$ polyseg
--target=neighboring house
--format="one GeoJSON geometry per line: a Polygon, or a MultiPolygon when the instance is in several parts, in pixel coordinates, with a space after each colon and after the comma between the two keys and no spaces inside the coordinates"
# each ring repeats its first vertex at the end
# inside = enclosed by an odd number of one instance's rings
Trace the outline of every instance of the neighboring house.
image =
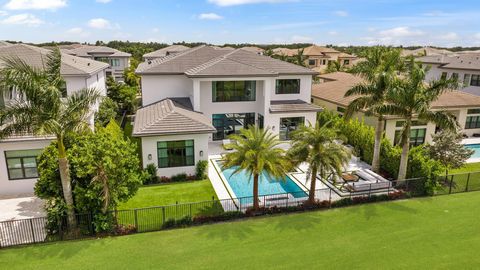
{"type": "Polygon", "coordinates": [[[318,72],[323,72],[327,68],[329,63],[333,61],[338,61],[342,66],[349,67],[353,66],[353,62],[357,59],[357,57],[349,54],[338,51],[332,48],[325,47],[313,45],[303,49],[303,54],[306,58],[305,63],[308,67],[318,72]]]}
{"type": "Polygon", "coordinates": [[[123,81],[124,71],[126,69],[130,66],[130,60],[131,54],[114,49],[109,47],[103,46],[84,45],[78,44],[74,44],[72,45],[59,46],[64,53],[84,58],[87,58],[106,63],[110,66],[108,68],[106,71],[106,76],[113,76],[116,81],[123,81]]]}
{"type": "Polygon", "coordinates": [[[449,78],[453,77],[459,79],[459,90],[479,96],[480,96],[480,54],[475,54],[461,54],[454,56],[439,55],[437,56],[427,56],[418,58],[424,65],[428,65],[430,68],[427,74],[426,79],[427,82],[431,80],[443,78],[441,77],[449,78]]]}
{"type": "Polygon", "coordinates": [[[418,49],[412,50],[406,49],[402,49],[401,55],[404,56],[410,56],[412,55],[416,57],[429,56],[445,55],[449,55],[453,54],[453,52],[445,49],[440,49],[429,47],[424,47],[418,49]]]}
{"type": "Polygon", "coordinates": [[[317,73],[306,68],[241,49],[234,50],[208,46],[199,46],[177,54],[141,63],[136,72],[141,76],[142,88],[142,108],[138,110],[135,119],[133,135],[141,138],[143,167],[153,162],[157,167],[159,175],[168,177],[180,173],[194,174],[196,163],[200,160],[207,160],[209,153],[209,142],[226,140],[230,134],[238,133],[240,129],[253,125],[268,127],[283,140],[289,140],[292,131],[300,125],[308,122],[315,123],[316,113],[322,109],[310,103],[312,78],[317,73]]]}
{"type": "Polygon", "coordinates": [[[271,50],[274,55],[284,56],[288,56],[289,57],[294,56],[298,54],[298,49],[280,48],[275,48],[271,50]]]}
{"type": "MultiPolygon", "coordinates": [[[[345,93],[355,85],[364,82],[360,77],[347,73],[341,72],[319,75],[323,82],[312,86],[312,97],[313,103],[342,115],[348,106],[356,97],[344,97],[345,93]]],[[[474,134],[480,134],[480,97],[459,91],[452,91],[444,94],[436,101],[432,105],[431,110],[445,110],[454,114],[460,125],[461,132],[470,137],[474,134]]],[[[410,140],[412,145],[416,145],[432,142],[432,136],[437,130],[435,123],[422,123],[414,120],[410,140]]],[[[400,133],[403,123],[402,119],[394,116],[387,116],[385,122],[385,137],[395,144],[399,143],[400,133]]],[[[355,115],[356,118],[363,119],[367,125],[375,126],[376,118],[366,116],[360,112],[355,115]]]]}
{"type": "Polygon", "coordinates": [[[148,53],[143,55],[144,60],[149,61],[147,60],[152,60],[157,58],[161,58],[169,55],[179,53],[184,51],[190,49],[189,47],[182,45],[172,45],[167,47],[148,53]]]}
{"type": "Polygon", "coordinates": [[[247,47],[242,47],[243,50],[245,50],[256,53],[256,54],[263,55],[265,50],[261,48],[254,46],[245,46],[247,47]]]}
{"type": "MultiPolygon", "coordinates": [[[[28,135],[20,135],[7,138],[0,141],[0,196],[5,195],[13,195],[32,194],[34,185],[38,176],[36,158],[43,148],[50,144],[52,137],[40,137],[28,135]]],[[[65,81],[65,96],[84,88],[96,88],[102,95],[106,96],[105,77],[105,72],[109,64],[88,59],[81,58],[74,56],[62,53],[61,73],[65,81]]],[[[0,69],[3,63],[2,59],[17,57],[23,60],[28,64],[37,68],[43,68],[48,54],[50,51],[46,49],[23,44],[14,44],[7,46],[2,46],[0,50],[0,69]]],[[[20,95],[14,90],[0,94],[0,107],[3,107],[13,100],[21,100],[20,95]]],[[[89,123],[93,126],[93,112],[89,123]]],[[[91,109],[96,111],[97,107],[91,109]]]]}

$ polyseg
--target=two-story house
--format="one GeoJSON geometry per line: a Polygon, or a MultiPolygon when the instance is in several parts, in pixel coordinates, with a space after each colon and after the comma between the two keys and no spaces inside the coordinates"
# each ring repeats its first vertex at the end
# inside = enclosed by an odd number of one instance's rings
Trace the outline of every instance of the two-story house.
{"type": "MultiPolygon", "coordinates": [[[[0,141],[0,195],[13,195],[32,194],[34,185],[38,177],[37,164],[36,158],[43,149],[45,147],[49,145],[53,137],[41,137],[29,135],[19,135],[6,138],[0,141]]],[[[98,90],[102,95],[106,96],[105,77],[105,72],[108,67],[108,64],[90,59],[86,59],[62,53],[61,74],[65,81],[64,95],[69,95],[83,88],[93,88],[98,90]]],[[[23,44],[14,44],[12,45],[2,46],[0,50],[0,69],[4,58],[19,58],[29,65],[40,69],[44,68],[45,62],[50,51],[46,49],[23,44]]],[[[20,95],[14,90],[10,91],[4,91],[4,95],[0,95],[0,107],[8,105],[13,100],[17,100],[21,99],[20,95]]],[[[93,113],[97,108],[92,108],[92,114],[90,118],[90,123],[93,127],[93,113]]]]}
{"type": "Polygon", "coordinates": [[[310,103],[312,78],[317,73],[309,69],[242,49],[227,49],[209,46],[199,46],[180,53],[141,63],[136,72],[141,76],[142,88],[142,107],[136,112],[133,135],[142,138],[142,158],[144,167],[151,163],[157,165],[159,175],[168,177],[178,173],[194,174],[195,164],[200,160],[208,159],[210,142],[226,139],[231,134],[238,133],[240,129],[253,125],[268,128],[282,140],[288,141],[292,131],[302,124],[309,122],[315,124],[316,114],[321,108],[310,103]]]}
{"type": "MultiPolygon", "coordinates": [[[[345,93],[353,86],[364,82],[362,78],[349,73],[339,72],[320,75],[321,83],[312,86],[312,99],[314,103],[327,109],[342,115],[350,103],[356,98],[355,96],[345,97],[345,93]]],[[[432,103],[431,110],[444,110],[454,114],[460,126],[460,131],[469,137],[476,136],[480,136],[480,97],[460,91],[449,91],[441,95],[440,98],[432,103]]],[[[432,142],[432,136],[438,129],[434,123],[427,123],[419,121],[413,121],[410,139],[411,145],[418,145],[432,142]]],[[[395,116],[385,116],[385,135],[392,143],[396,144],[399,142],[400,132],[403,126],[404,120],[395,116]]],[[[358,118],[362,119],[365,123],[374,127],[376,126],[376,120],[374,117],[366,116],[361,112],[355,115],[358,118]]]]}
{"type": "Polygon", "coordinates": [[[124,70],[130,66],[130,60],[131,54],[114,49],[109,47],[103,46],[84,45],[78,44],[69,45],[61,46],[62,52],[79,57],[92,59],[98,61],[107,63],[109,66],[106,71],[106,76],[113,76],[116,81],[123,81],[124,70]]]}
{"type": "Polygon", "coordinates": [[[453,56],[442,55],[428,56],[418,58],[424,65],[428,65],[430,69],[427,74],[426,79],[428,81],[441,78],[457,78],[459,82],[459,90],[479,96],[480,96],[480,54],[470,53],[472,54],[460,54],[453,56]]]}
{"type": "Polygon", "coordinates": [[[323,72],[328,66],[330,62],[334,61],[338,61],[342,66],[349,67],[353,66],[354,62],[358,57],[338,51],[332,48],[313,45],[303,49],[303,54],[306,58],[305,63],[308,67],[314,70],[319,72],[323,72]]]}

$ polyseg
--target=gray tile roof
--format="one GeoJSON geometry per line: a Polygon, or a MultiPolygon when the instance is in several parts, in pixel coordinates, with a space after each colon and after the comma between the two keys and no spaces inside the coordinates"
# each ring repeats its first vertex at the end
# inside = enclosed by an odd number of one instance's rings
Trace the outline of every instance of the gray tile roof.
{"type": "Polygon", "coordinates": [[[168,55],[177,53],[190,49],[189,47],[182,45],[172,45],[167,47],[148,53],[143,55],[144,58],[157,58],[164,57],[168,55]]]}
{"type": "Polygon", "coordinates": [[[442,55],[434,56],[430,56],[420,57],[418,60],[424,63],[440,64],[440,68],[461,69],[476,70],[480,70],[480,54],[460,54],[462,55],[450,56],[442,55]]]}
{"type": "Polygon", "coordinates": [[[129,57],[132,55],[131,54],[124,52],[120,51],[116,49],[104,46],[82,45],[79,46],[61,47],[63,49],[69,50],[64,52],[77,56],[82,57],[91,57],[97,55],[108,55],[108,57],[129,57]]]}
{"type": "MultiPolygon", "coordinates": [[[[3,46],[0,52],[0,68],[3,62],[2,59],[5,59],[17,57],[21,59],[30,65],[39,68],[43,68],[47,60],[47,56],[51,51],[47,49],[24,44],[14,44],[7,46],[3,46]]],[[[109,67],[109,64],[90,59],[82,58],[62,53],[61,73],[62,75],[85,76],[93,74],[109,67]]]]}
{"type": "Polygon", "coordinates": [[[12,44],[5,41],[1,41],[0,39],[0,47],[10,45],[12,44]]]}
{"type": "Polygon", "coordinates": [[[137,74],[184,74],[190,77],[232,76],[274,76],[292,74],[316,75],[318,73],[307,68],[265,56],[241,49],[231,49],[217,48],[210,46],[199,46],[177,54],[167,56],[162,58],[144,62],[139,65],[137,69],[137,74]]]}
{"type": "Polygon", "coordinates": [[[190,105],[186,104],[185,100],[165,99],[156,103],[140,108],[136,113],[135,121],[133,131],[133,136],[141,137],[144,136],[168,135],[181,134],[202,134],[215,132],[216,130],[212,125],[207,117],[200,113],[187,109],[190,105]]]}
{"type": "Polygon", "coordinates": [[[323,110],[321,107],[314,104],[308,103],[304,101],[300,100],[279,100],[275,101],[271,101],[270,105],[270,109],[269,109],[271,113],[297,112],[318,112],[323,110]]]}

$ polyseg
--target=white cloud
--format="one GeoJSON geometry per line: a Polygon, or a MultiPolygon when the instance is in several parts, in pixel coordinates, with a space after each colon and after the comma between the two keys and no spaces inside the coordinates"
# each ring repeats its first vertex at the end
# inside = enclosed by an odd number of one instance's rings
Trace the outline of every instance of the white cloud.
{"type": "Polygon", "coordinates": [[[64,7],[68,4],[66,0],[11,0],[5,4],[5,8],[12,10],[17,10],[34,9],[38,10],[45,9],[49,9],[53,10],[64,7]]]}
{"type": "Polygon", "coordinates": [[[7,16],[8,14],[6,11],[0,10],[0,16],[7,16]]]}
{"type": "Polygon", "coordinates": [[[96,0],[96,2],[105,4],[110,2],[113,0],[96,0]]]}
{"type": "Polygon", "coordinates": [[[384,37],[408,37],[419,36],[424,34],[423,32],[419,30],[415,30],[408,27],[402,27],[404,26],[400,27],[397,27],[380,31],[379,34],[384,37]]]}
{"type": "Polygon", "coordinates": [[[372,36],[364,37],[360,39],[366,41],[368,45],[379,45],[377,44],[386,45],[417,45],[421,43],[421,38],[425,39],[426,35],[423,31],[417,29],[413,29],[409,27],[402,26],[396,27],[378,31],[371,31],[372,36]]]}
{"type": "Polygon", "coordinates": [[[291,41],[294,43],[304,43],[311,42],[313,39],[311,37],[298,35],[294,35],[293,37],[292,35],[291,41]]]}
{"type": "Polygon", "coordinates": [[[333,14],[337,16],[344,17],[346,17],[350,14],[346,11],[340,10],[336,11],[334,11],[333,14]]]}
{"type": "Polygon", "coordinates": [[[273,3],[288,2],[292,2],[292,0],[208,0],[208,2],[212,3],[219,6],[231,6],[249,4],[268,3],[273,3]]]}
{"type": "Polygon", "coordinates": [[[87,37],[91,34],[83,29],[84,28],[78,27],[74,27],[69,29],[66,32],[66,34],[78,37],[87,37]]]}
{"type": "Polygon", "coordinates": [[[450,32],[439,36],[439,39],[450,41],[454,41],[459,39],[459,35],[457,33],[453,32],[450,32]]]}
{"type": "Polygon", "coordinates": [[[89,26],[96,29],[108,29],[112,28],[111,22],[107,20],[102,18],[95,18],[88,21],[88,26],[89,26]]]}
{"type": "Polygon", "coordinates": [[[40,25],[44,23],[45,22],[35,16],[34,15],[25,13],[26,14],[19,14],[10,16],[0,21],[1,24],[10,25],[19,25],[36,26],[40,25]]]}
{"type": "Polygon", "coordinates": [[[223,19],[223,17],[215,13],[203,13],[199,15],[198,18],[202,20],[218,20],[223,19]]]}
{"type": "Polygon", "coordinates": [[[329,31],[328,34],[334,36],[334,35],[338,35],[338,32],[336,31],[329,31]]]}

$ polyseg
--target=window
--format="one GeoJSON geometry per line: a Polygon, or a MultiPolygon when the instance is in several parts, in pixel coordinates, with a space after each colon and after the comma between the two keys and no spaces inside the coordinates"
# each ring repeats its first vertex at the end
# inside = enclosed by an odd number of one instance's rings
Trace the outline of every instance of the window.
{"type": "Polygon", "coordinates": [[[480,114],[480,108],[476,108],[478,109],[469,109],[467,110],[467,114],[480,114]]]}
{"type": "Polygon", "coordinates": [[[316,63],[315,59],[310,59],[309,58],[308,63],[310,66],[315,66],[316,64],[316,63]]]}
{"type": "Polygon", "coordinates": [[[119,67],[120,65],[120,60],[118,59],[111,59],[109,60],[110,66],[115,67],[119,67]]]}
{"type": "Polygon", "coordinates": [[[41,153],[42,149],[36,149],[32,150],[25,150],[5,151],[5,155],[8,173],[9,180],[25,179],[38,177],[37,162],[37,156],[41,153]]]}
{"type": "Polygon", "coordinates": [[[478,75],[472,74],[471,77],[470,85],[473,86],[480,86],[480,75],[478,75]]]}
{"type": "Polygon", "coordinates": [[[454,72],[453,74],[452,72],[451,79],[453,79],[458,80],[459,76],[459,74],[454,72]]]}
{"type": "Polygon", "coordinates": [[[322,65],[326,65],[326,60],[324,58],[322,61],[322,65]]]}
{"type": "Polygon", "coordinates": [[[441,77],[441,79],[446,79],[448,74],[447,72],[442,72],[441,77]]]}
{"type": "Polygon", "coordinates": [[[175,167],[188,166],[192,166],[195,164],[194,151],[194,140],[184,140],[182,141],[165,141],[157,142],[158,160],[158,167],[161,168],[175,167]]]}
{"type": "Polygon", "coordinates": [[[258,128],[263,129],[264,127],[264,116],[262,114],[258,114],[258,128]]]}
{"type": "Polygon", "coordinates": [[[300,79],[283,79],[279,80],[276,80],[276,94],[296,94],[300,93],[300,79]]]}
{"type": "Polygon", "coordinates": [[[279,136],[280,140],[290,140],[291,138],[291,132],[295,131],[299,126],[304,125],[305,119],[304,117],[293,117],[291,118],[280,118],[280,127],[279,136]]]}
{"type": "MultiPolygon", "coordinates": [[[[411,122],[411,126],[423,126],[427,125],[427,123],[423,121],[419,120],[414,120],[411,122]]],[[[396,125],[394,126],[399,127],[403,127],[405,122],[406,121],[396,121],[396,125]]]]}
{"type": "MultiPolygon", "coordinates": [[[[421,128],[417,129],[411,129],[410,134],[410,146],[417,146],[422,144],[425,142],[426,128],[421,128]]],[[[396,130],[395,132],[395,136],[394,140],[395,145],[399,144],[401,140],[401,134],[402,130],[396,130]]]]}
{"type": "MultiPolygon", "coordinates": [[[[221,140],[227,138],[229,135],[239,133],[240,129],[246,128],[250,125],[255,125],[255,113],[230,113],[226,114],[212,114],[212,123],[214,127],[218,130],[213,135],[213,140],[221,140]]],[[[262,123],[263,121],[263,115],[262,117],[262,123]]],[[[260,122],[260,115],[259,120],[260,122]]]]}
{"type": "Polygon", "coordinates": [[[343,115],[345,113],[346,109],[342,107],[337,107],[337,112],[341,115],[343,115]]]}
{"type": "Polygon", "coordinates": [[[213,102],[224,102],[247,101],[255,101],[256,97],[256,81],[213,81],[212,84],[212,96],[213,102]]]}
{"type": "Polygon", "coordinates": [[[344,65],[349,65],[349,59],[345,59],[344,61],[344,65]]]}
{"type": "Polygon", "coordinates": [[[463,82],[465,87],[470,85],[470,81],[471,75],[469,74],[464,74],[464,80],[463,82]]]}

